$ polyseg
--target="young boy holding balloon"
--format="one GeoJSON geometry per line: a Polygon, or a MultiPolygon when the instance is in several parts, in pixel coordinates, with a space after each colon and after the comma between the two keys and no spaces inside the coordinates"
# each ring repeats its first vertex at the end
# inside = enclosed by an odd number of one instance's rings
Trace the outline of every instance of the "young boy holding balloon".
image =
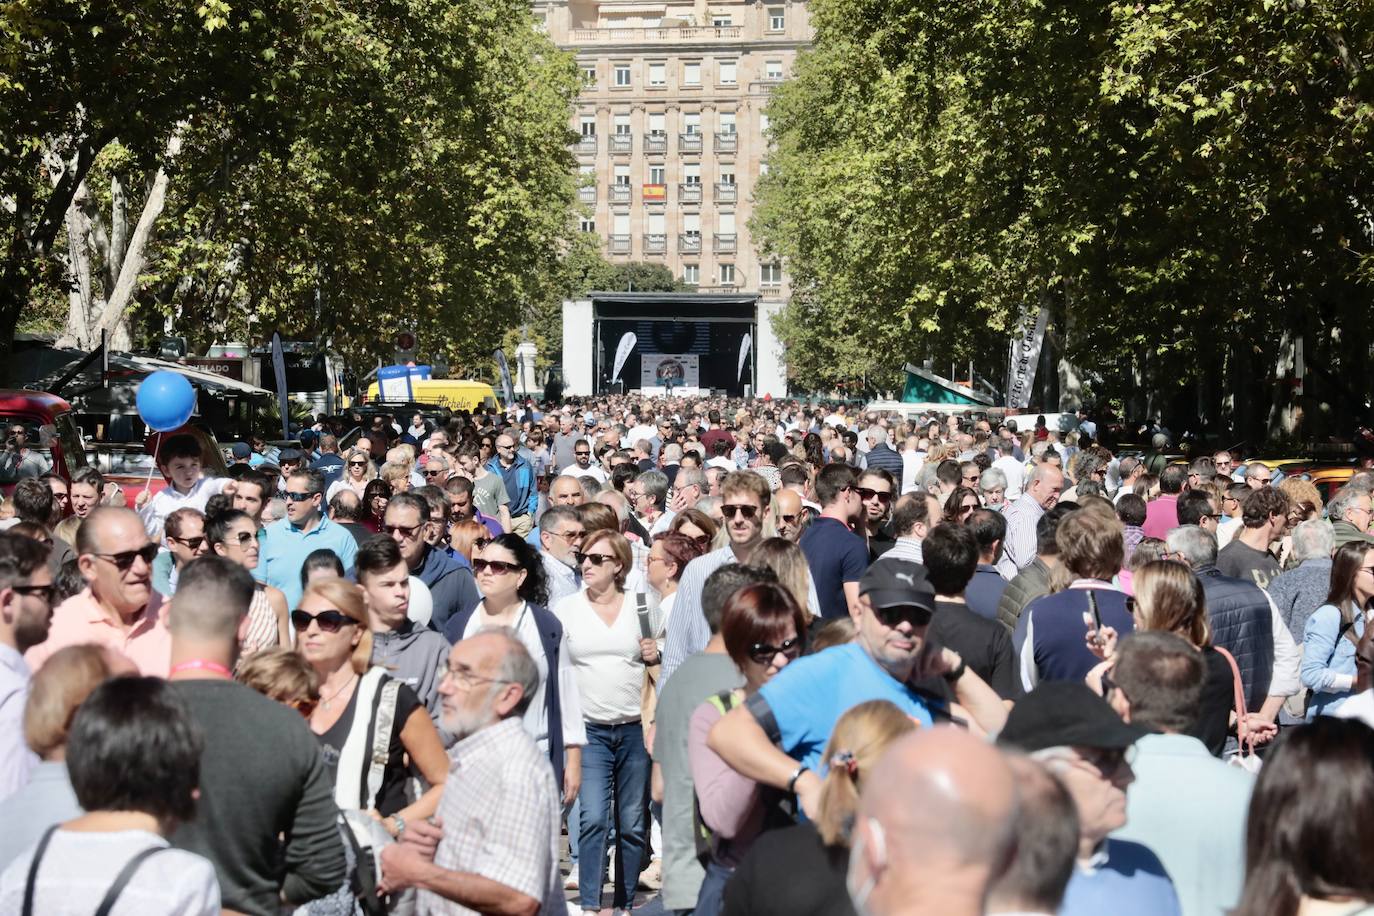
{"type": "Polygon", "coordinates": [[[232,496],[236,488],[236,481],[230,478],[207,478],[203,476],[200,441],[190,435],[182,434],[171,437],[161,444],[156,457],[157,465],[167,482],[167,486],[152,497],[146,488],[137,497],[135,507],[143,520],[150,537],[158,539],[162,538],[165,519],[176,509],[193,508],[203,513],[210,497],[222,493],[232,496]]]}

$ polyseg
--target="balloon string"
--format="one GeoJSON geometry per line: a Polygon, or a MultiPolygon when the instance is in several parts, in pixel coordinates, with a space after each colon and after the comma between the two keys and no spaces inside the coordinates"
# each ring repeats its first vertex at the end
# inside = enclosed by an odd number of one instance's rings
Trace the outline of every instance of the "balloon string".
{"type": "Polygon", "coordinates": [[[145,484],[144,489],[146,493],[150,489],[153,473],[157,470],[158,466],[157,460],[160,448],[160,439],[162,432],[157,430],[156,435],[153,455],[154,459],[152,467],[149,472],[145,484]]]}

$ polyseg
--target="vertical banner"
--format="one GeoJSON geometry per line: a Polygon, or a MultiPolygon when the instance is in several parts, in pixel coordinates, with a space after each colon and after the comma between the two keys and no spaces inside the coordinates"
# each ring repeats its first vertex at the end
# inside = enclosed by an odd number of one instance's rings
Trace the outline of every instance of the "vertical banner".
{"type": "Polygon", "coordinates": [[[751,349],[752,341],[751,334],[747,332],[742,339],[740,351],[738,359],[737,376],[737,380],[742,373],[751,349]]]}
{"type": "Polygon", "coordinates": [[[1034,323],[1029,322],[1029,313],[1023,314],[1023,319],[1010,343],[1010,358],[1007,384],[1006,407],[1012,409],[1023,409],[1029,406],[1029,402],[1048,322],[1048,308],[1041,307],[1034,323]]]}
{"type": "Polygon", "coordinates": [[[510,409],[514,404],[515,398],[510,369],[505,355],[502,349],[498,348],[494,351],[493,356],[498,365],[506,409],[510,409]]]}
{"type": "Polygon", "coordinates": [[[283,343],[279,332],[274,331],[271,340],[271,355],[273,368],[278,396],[282,427],[282,436],[284,440],[290,440],[289,419],[289,400],[287,390],[283,343]]]}
{"type": "Polygon", "coordinates": [[[622,337],[618,345],[613,365],[613,370],[610,380],[613,384],[618,378],[625,362],[637,343],[637,336],[632,332],[627,332],[622,337]]]}

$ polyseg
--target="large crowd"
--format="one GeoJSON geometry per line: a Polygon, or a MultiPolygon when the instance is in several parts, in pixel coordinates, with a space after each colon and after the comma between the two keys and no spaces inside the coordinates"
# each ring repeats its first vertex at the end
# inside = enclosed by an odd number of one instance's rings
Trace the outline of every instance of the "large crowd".
{"type": "Polygon", "coordinates": [[[1137,450],[1117,449],[1087,411],[1054,425],[951,414],[909,417],[783,402],[622,397],[431,415],[317,417],[291,448],[233,442],[226,475],[209,475],[198,436],[168,435],[156,447],[163,488],[125,493],[88,467],[66,480],[10,436],[6,460],[19,481],[0,509],[0,913],[25,914],[563,914],[644,909],[702,916],[977,914],[1328,916],[1374,915],[1374,536],[1370,535],[1374,470],[1358,466],[1332,491],[1233,451],[1175,456],[1165,430],[1137,450]]]}

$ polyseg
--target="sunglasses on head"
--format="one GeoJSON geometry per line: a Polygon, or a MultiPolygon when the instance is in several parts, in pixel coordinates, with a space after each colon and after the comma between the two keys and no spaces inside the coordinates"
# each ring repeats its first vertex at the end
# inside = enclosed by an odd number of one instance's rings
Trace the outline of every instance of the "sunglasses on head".
{"type": "Polygon", "coordinates": [[[307,492],[287,491],[284,495],[287,500],[291,502],[303,502],[308,501],[318,494],[307,492]]]}
{"type": "Polygon", "coordinates": [[[110,561],[121,571],[130,569],[135,561],[140,558],[147,564],[153,563],[159,550],[157,544],[149,544],[139,549],[112,553],[97,553],[93,555],[110,561]]]}
{"type": "Polygon", "coordinates": [[[608,554],[595,554],[580,552],[574,552],[574,557],[579,565],[589,562],[595,567],[599,567],[607,562],[616,562],[616,557],[608,554]]]}
{"type": "Polygon", "coordinates": [[[321,631],[327,633],[337,633],[344,625],[356,625],[356,621],[337,610],[331,609],[313,615],[303,610],[298,609],[291,611],[290,620],[294,629],[299,632],[304,632],[308,629],[312,621],[316,623],[321,631]]]}
{"type": "Polygon", "coordinates": [[[512,573],[522,568],[519,564],[506,561],[490,560],[475,558],[471,562],[474,572],[479,575],[489,570],[495,575],[504,575],[512,573]]]}
{"type": "Polygon", "coordinates": [[[884,626],[892,628],[904,621],[909,622],[914,628],[928,625],[933,617],[932,612],[916,605],[900,605],[874,609],[875,616],[884,626]]]}
{"type": "Polygon", "coordinates": [[[879,502],[885,505],[890,503],[892,498],[891,492],[877,491],[870,488],[860,487],[856,489],[862,500],[866,501],[877,498],[879,502]]]}
{"type": "Polygon", "coordinates": [[[734,518],[738,515],[742,515],[746,519],[751,520],[755,518],[758,512],[758,507],[752,505],[730,504],[723,504],[721,507],[722,515],[727,518],[734,518]]]}
{"type": "Polygon", "coordinates": [[[762,643],[754,643],[748,651],[749,657],[755,662],[761,665],[768,665],[779,652],[790,660],[800,657],[802,645],[801,637],[794,637],[784,641],[778,646],[762,643]]]}

